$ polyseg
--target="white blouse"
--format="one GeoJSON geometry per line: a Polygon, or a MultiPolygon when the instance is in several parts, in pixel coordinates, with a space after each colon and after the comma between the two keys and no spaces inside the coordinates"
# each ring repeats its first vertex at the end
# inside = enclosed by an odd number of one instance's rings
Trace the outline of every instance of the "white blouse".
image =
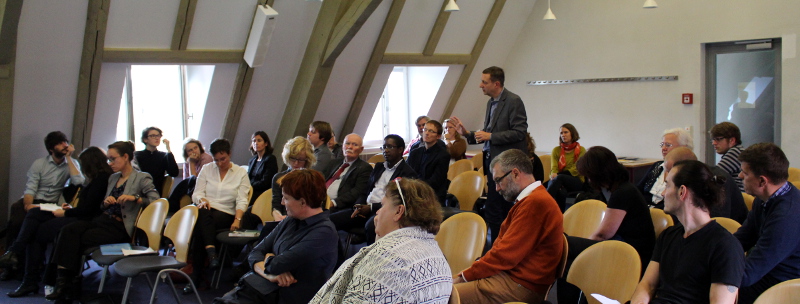
{"type": "Polygon", "coordinates": [[[248,201],[247,196],[251,186],[247,172],[245,169],[235,164],[231,164],[231,167],[225,175],[224,180],[220,180],[220,173],[219,168],[214,161],[205,165],[198,175],[194,192],[192,196],[192,201],[197,205],[203,197],[210,202],[210,207],[234,216],[237,209],[244,211],[248,208],[248,201]]]}

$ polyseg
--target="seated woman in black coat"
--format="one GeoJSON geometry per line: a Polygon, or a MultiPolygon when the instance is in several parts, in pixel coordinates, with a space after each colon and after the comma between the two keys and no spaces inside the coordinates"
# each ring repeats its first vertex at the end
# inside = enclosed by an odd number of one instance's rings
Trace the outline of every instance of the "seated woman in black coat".
{"type": "Polygon", "coordinates": [[[249,160],[248,167],[248,175],[253,191],[249,204],[252,205],[261,194],[272,187],[272,179],[278,170],[276,157],[272,154],[274,149],[271,143],[269,136],[263,131],[257,131],[252,136],[252,143],[249,149],[253,157],[249,160]]]}

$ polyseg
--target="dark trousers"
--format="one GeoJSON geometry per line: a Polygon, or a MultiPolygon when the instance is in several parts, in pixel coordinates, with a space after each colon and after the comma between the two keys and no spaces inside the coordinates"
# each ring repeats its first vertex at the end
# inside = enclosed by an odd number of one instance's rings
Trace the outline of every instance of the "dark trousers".
{"type": "Polygon", "coordinates": [[[375,228],[374,219],[374,215],[368,219],[365,225],[366,241],[368,245],[370,245],[374,243],[376,239],[376,235],[375,228]]]}
{"type": "MultiPolygon", "coordinates": [[[[18,236],[20,232],[23,222],[27,214],[27,212],[24,208],[23,198],[11,204],[9,211],[9,220],[7,224],[6,248],[11,248],[14,242],[18,236]]],[[[51,203],[42,200],[34,200],[32,204],[38,204],[51,203]]]]}
{"type": "Polygon", "coordinates": [[[253,288],[245,281],[240,281],[237,287],[225,294],[223,297],[214,299],[212,303],[215,304],[271,304],[278,303],[278,294],[280,289],[266,295],[261,294],[260,292],[253,288]]]}
{"type": "Polygon", "coordinates": [[[490,165],[491,160],[491,156],[488,151],[484,151],[483,168],[487,178],[488,188],[487,198],[484,206],[484,218],[487,224],[489,230],[487,235],[490,239],[487,242],[487,249],[490,249],[494,241],[498,237],[501,225],[513,205],[513,203],[507,201],[497,192],[490,165]]]}
{"type": "Polygon", "coordinates": [[[366,222],[367,222],[367,218],[358,216],[351,218],[352,213],[353,215],[353,210],[348,209],[346,210],[342,210],[331,214],[330,219],[334,224],[337,230],[344,230],[346,231],[357,228],[364,227],[366,222]]]}
{"type": "Polygon", "coordinates": [[[765,291],[771,287],[782,282],[769,275],[765,275],[761,280],[750,286],[744,287],[739,288],[739,295],[738,304],[751,304],[765,291]]]}
{"type": "Polygon", "coordinates": [[[123,243],[127,243],[131,241],[123,222],[110,218],[107,214],[102,214],[89,221],[76,221],[63,227],[57,242],[53,260],[57,265],[65,268],[73,272],[77,272],[81,266],[80,264],[82,255],[86,249],[106,244],[123,243]]]}
{"type": "Polygon", "coordinates": [[[205,263],[207,256],[205,246],[216,245],[216,235],[218,230],[228,230],[236,217],[234,216],[212,208],[211,209],[199,208],[197,221],[193,233],[193,273],[196,278],[202,278],[202,273],[205,269],[205,263]]]}
{"type": "Polygon", "coordinates": [[[583,189],[583,182],[577,177],[567,174],[560,173],[554,178],[550,180],[547,189],[548,193],[555,199],[563,213],[565,210],[566,199],[569,192],[580,191],[583,189]]]}
{"type": "Polygon", "coordinates": [[[43,264],[45,256],[44,252],[48,244],[54,241],[61,229],[68,224],[77,221],[77,218],[72,218],[66,217],[56,218],[50,211],[42,211],[37,208],[29,210],[22,223],[20,231],[17,237],[9,251],[13,251],[19,256],[25,256],[25,280],[39,281],[41,271],[40,269],[43,264]]]}

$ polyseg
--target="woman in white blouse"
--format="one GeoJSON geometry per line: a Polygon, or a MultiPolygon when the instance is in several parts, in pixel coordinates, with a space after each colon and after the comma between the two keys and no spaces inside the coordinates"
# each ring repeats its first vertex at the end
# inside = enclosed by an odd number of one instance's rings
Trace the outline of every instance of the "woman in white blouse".
{"type": "Polygon", "coordinates": [[[194,260],[193,268],[194,280],[196,284],[202,280],[206,256],[210,259],[209,268],[214,269],[219,267],[219,261],[215,246],[217,230],[224,229],[234,230],[239,229],[242,217],[248,205],[247,194],[250,188],[250,183],[247,172],[244,168],[232,163],[230,159],[231,151],[231,143],[225,139],[218,139],[211,143],[210,149],[214,162],[205,165],[198,176],[192,200],[199,209],[198,219],[193,232],[194,260]]]}

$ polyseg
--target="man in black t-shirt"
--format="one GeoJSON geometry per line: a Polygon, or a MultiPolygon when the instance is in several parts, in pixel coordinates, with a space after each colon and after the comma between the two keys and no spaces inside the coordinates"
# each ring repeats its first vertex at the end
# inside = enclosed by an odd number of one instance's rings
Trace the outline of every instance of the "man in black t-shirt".
{"type": "Polygon", "coordinates": [[[682,224],[667,228],[658,238],[651,261],[630,302],[634,304],[647,303],[735,303],[744,270],[744,252],[738,241],[724,228],[710,218],[709,210],[721,204],[723,199],[721,190],[724,180],[715,176],[705,164],[695,160],[678,161],[667,173],[665,190],[663,194],[666,212],[677,216],[682,224]]]}

